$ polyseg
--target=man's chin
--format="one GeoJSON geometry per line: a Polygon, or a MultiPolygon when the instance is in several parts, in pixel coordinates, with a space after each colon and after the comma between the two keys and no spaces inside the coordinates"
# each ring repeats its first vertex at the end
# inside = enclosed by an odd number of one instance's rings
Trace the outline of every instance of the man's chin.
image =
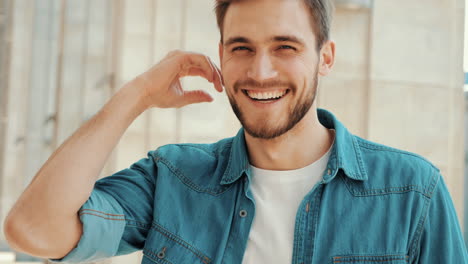
{"type": "Polygon", "coordinates": [[[245,131],[248,134],[252,137],[262,139],[272,139],[282,135],[289,130],[285,128],[287,120],[285,120],[284,112],[272,112],[266,111],[262,113],[256,112],[255,114],[250,111],[242,111],[239,109],[245,109],[246,107],[241,108],[232,98],[229,98],[233,110],[245,131]],[[280,123],[283,126],[279,126],[280,123]]]}
{"type": "Polygon", "coordinates": [[[285,129],[279,128],[278,129],[277,124],[270,126],[259,126],[258,123],[255,127],[255,125],[244,125],[243,123],[243,127],[247,134],[254,138],[261,139],[273,139],[282,135],[288,131],[285,129]]]}

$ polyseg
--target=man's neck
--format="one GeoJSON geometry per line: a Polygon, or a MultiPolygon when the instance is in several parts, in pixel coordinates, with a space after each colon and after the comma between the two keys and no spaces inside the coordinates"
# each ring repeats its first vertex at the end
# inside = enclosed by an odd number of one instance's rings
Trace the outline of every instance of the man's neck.
{"type": "Polygon", "coordinates": [[[258,168],[273,170],[291,170],[301,168],[313,163],[322,157],[328,150],[333,142],[334,137],[332,132],[326,128],[318,121],[316,109],[313,106],[300,122],[292,129],[279,137],[272,139],[263,139],[255,138],[244,131],[248,151],[250,164],[258,168]]]}

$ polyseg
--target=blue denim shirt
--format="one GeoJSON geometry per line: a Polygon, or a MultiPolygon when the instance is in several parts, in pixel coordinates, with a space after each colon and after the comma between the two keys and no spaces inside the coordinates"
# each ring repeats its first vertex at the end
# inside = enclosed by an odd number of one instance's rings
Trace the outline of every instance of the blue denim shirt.
{"type": "MultiPolygon", "coordinates": [[[[59,261],[77,262],[95,260],[142,250],[144,255],[142,263],[177,264],[242,263],[252,221],[255,216],[255,203],[250,188],[251,176],[243,129],[235,137],[222,140],[213,144],[179,144],[163,146],[148,153],[148,157],[138,161],[129,168],[97,181],[89,199],[78,212],[83,225],[83,234],[76,248],[59,261]]],[[[292,259],[294,264],[355,263],[376,263],[397,264],[416,263],[431,264],[468,263],[468,256],[452,201],[439,169],[418,155],[371,142],[351,134],[329,111],[318,109],[319,121],[326,127],[336,129],[336,137],[323,178],[306,195],[297,209],[292,259]]]]}

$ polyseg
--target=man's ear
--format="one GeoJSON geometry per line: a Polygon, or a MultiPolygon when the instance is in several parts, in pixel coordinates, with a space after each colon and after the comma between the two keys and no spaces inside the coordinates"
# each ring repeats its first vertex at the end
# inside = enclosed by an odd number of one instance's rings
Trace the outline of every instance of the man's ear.
{"type": "Polygon", "coordinates": [[[320,58],[319,68],[318,72],[321,76],[325,76],[329,74],[334,64],[335,58],[335,42],[329,40],[325,43],[324,43],[321,49],[319,54],[320,58]]]}

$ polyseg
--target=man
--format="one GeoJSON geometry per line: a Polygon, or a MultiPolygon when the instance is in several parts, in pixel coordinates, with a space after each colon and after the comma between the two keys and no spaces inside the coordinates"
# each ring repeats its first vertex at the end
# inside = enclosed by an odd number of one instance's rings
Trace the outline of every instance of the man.
{"type": "Polygon", "coordinates": [[[88,261],[143,250],[143,263],[425,263],[468,263],[467,253],[450,196],[438,169],[420,156],[367,141],[351,134],[331,113],[316,107],[316,94],[320,78],[328,74],[334,63],[335,45],[328,37],[332,6],[328,0],[268,0],[230,1],[218,0],[216,9],[221,35],[219,50],[221,70],[204,55],[179,51],[171,52],[159,63],[124,86],[96,115],[69,138],[47,161],[14,206],[5,222],[5,233],[12,247],[30,254],[60,261],[88,261]],[[232,107],[243,127],[236,136],[213,144],[181,144],[164,146],[148,153],[148,157],[113,175],[95,182],[109,155],[123,133],[136,117],[150,107],[182,107],[188,104],[213,101],[205,91],[184,92],[178,80],[185,76],[203,76],[221,92],[224,86],[232,107]]]}

